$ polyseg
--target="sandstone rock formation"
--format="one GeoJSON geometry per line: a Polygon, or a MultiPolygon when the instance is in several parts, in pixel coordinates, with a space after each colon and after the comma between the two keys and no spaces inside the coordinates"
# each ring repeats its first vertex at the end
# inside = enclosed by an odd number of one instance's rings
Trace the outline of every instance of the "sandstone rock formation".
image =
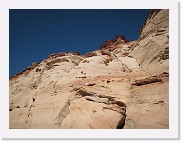
{"type": "Polygon", "coordinates": [[[134,41],[127,41],[124,36],[118,36],[113,40],[106,41],[98,50],[82,55],[77,52],[51,54],[48,58],[43,60],[39,63],[34,63],[21,72],[10,78],[9,117],[10,128],[15,129],[45,129],[49,128],[54,129],[127,129],[137,128],[148,129],[156,128],[160,129],[165,128],[169,128],[168,101],[169,71],[168,73],[169,51],[168,43],[169,39],[168,30],[169,10],[153,10],[147,19],[144,25],[141,29],[141,37],[134,41]]]}

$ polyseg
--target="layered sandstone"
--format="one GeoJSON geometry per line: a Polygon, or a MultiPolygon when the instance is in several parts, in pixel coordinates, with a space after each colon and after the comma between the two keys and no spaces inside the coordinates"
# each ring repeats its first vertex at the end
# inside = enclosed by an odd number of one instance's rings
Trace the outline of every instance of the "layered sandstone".
{"type": "Polygon", "coordinates": [[[10,78],[10,91],[9,118],[10,128],[15,129],[45,129],[49,128],[54,129],[102,129],[143,128],[147,129],[156,128],[169,128],[168,119],[169,121],[168,110],[168,81],[169,75],[168,70],[169,50],[168,43],[169,39],[168,30],[168,22],[169,18],[168,10],[153,10],[147,19],[141,31],[141,36],[138,40],[132,41],[127,41],[124,36],[119,35],[115,39],[109,40],[102,44],[99,50],[88,53],[82,56],[78,52],[60,53],[51,54],[48,58],[43,60],[39,63],[34,63],[21,72],[10,78]]]}

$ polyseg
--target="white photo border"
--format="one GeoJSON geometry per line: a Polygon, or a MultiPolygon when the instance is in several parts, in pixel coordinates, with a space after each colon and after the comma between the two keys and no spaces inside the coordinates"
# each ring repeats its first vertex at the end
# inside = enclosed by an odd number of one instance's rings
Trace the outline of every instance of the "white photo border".
{"type": "Polygon", "coordinates": [[[55,139],[53,138],[74,139],[87,138],[102,139],[179,139],[179,107],[178,76],[178,54],[178,15],[178,0],[170,0],[166,1],[162,0],[136,0],[138,1],[130,0],[106,0],[102,1],[94,0],[90,1],[84,0],[43,0],[45,1],[37,0],[0,0],[0,40],[1,38],[0,47],[0,67],[1,65],[0,73],[1,77],[0,82],[0,87],[1,92],[0,99],[0,113],[1,120],[0,124],[2,128],[0,130],[2,135],[1,137],[5,139],[14,138],[40,138],[44,139],[48,138],[55,139]],[[169,61],[169,122],[169,129],[124,129],[120,130],[116,129],[96,129],[92,130],[88,129],[9,129],[9,76],[9,9],[169,9],[169,52],[170,56],[169,61]]]}

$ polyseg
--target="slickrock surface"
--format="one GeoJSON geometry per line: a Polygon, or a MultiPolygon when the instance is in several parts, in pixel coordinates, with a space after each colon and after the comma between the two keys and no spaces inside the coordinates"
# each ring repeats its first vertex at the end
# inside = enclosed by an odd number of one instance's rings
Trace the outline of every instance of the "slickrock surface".
{"type": "Polygon", "coordinates": [[[169,71],[168,73],[169,51],[168,43],[169,39],[168,30],[169,10],[153,10],[149,16],[141,29],[141,36],[138,40],[132,41],[127,41],[124,36],[119,35],[114,39],[104,42],[98,50],[82,55],[77,52],[62,53],[51,54],[48,58],[43,60],[39,63],[32,63],[32,66],[26,68],[26,69],[10,78],[9,124],[11,129],[48,129],[113,129],[136,129],[169,128],[168,101],[169,71]]]}

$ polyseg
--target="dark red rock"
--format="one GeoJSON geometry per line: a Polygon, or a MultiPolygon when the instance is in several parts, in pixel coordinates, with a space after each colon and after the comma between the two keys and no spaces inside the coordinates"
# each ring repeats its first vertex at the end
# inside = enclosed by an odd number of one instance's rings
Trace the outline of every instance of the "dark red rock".
{"type": "Polygon", "coordinates": [[[65,56],[68,54],[71,54],[80,56],[80,53],[78,52],[61,52],[59,53],[50,54],[48,57],[49,58],[53,58],[65,56]]]}
{"type": "Polygon", "coordinates": [[[116,45],[120,44],[124,44],[128,42],[128,40],[126,40],[124,36],[120,35],[119,35],[115,37],[115,39],[108,40],[103,43],[100,47],[100,49],[106,49],[115,48],[116,45]]]}
{"type": "Polygon", "coordinates": [[[113,44],[115,42],[112,40],[108,40],[104,42],[100,47],[100,49],[103,49],[113,44]]]}
{"type": "Polygon", "coordinates": [[[125,36],[121,35],[119,35],[115,37],[115,39],[124,40],[125,40],[125,36]]]}

